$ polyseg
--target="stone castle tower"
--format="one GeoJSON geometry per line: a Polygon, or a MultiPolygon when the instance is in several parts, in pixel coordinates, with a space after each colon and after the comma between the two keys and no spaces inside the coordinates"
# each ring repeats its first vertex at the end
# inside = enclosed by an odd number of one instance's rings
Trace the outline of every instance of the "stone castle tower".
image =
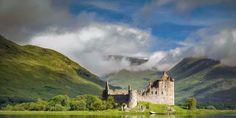
{"type": "Polygon", "coordinates": [[[173,79],[165,72],[164,72],[161,78],[162,79],[160,79],[148,84],[145,89],[140,91],[134,90],[131,89],[131,86],[128,86],[128,90],[116,89],[109,89],[109,85],[107,81],[105,89],[103,92],[103,96],[102,94],[103,99],[107,99],[109,96],[113,96],[116,102],[121,103],[126,103],[130,109],[136,106],[137,106],[138,101],[151,102],[149,103],[159,104],[163,104],[172,105],[176,104],[173,102],[175,101],[174,96],[174,79],[173,79]]]}
{"type": "Polygon", "coordinates": [[[134,90],[132,90],[130,85],[129,84],[128,91],[128,107],[132,108],[136,106],[137,106],[137,101],[138,103],[137,98],[137,92],[134,90]]]}

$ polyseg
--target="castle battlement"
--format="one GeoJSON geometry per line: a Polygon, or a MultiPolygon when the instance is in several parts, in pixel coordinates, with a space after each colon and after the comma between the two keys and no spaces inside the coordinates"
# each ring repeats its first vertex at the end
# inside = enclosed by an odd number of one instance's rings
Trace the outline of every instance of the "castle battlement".
{"type": "Polygon", "coordinates": [[[139,91],[131,89],[131,86],[128,87],[128,90],[118,89],[109,89],[108,81],[107,83],[104,91],[103,92],[103,96],[102,94],[103,99],[107,99],[109,96],[113,96],[116,102],[120,103],[124,103],[128,104],[128,107],[132,108],[136,106],[138,101],[151,102],[149,103],[160,104],[174,105],[174,79],[172,79],[165,71],[160,79],[149,83],[144,90],[139,91]]]}
{"type": "Polygon", "coordinates": [[[128,94],[128,90],[118,89],[113,89],[115,90],[111,89],[109,91],[108,89],[108,94],[111,95],[127,95],[128,94]]]}

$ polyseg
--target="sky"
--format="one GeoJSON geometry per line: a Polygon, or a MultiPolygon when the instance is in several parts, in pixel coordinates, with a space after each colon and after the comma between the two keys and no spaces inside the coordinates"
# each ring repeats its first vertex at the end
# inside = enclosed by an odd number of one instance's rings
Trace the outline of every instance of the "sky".
{"type": "Polygon", "coordinates": [[[21,45],[34,45],[55,50],[67,56],[71,59],[97,75],[102,76],[124,69],[135,71],[151,69],[155,69],[167,71],[185,57],[204,57],[219,60],[225,65],[236,66],[236,0],[69,0],[0,0],[0,33],[7,38],[21,45]],[[132,57],[145,58],[150,59],[146,63],[136,66],[131,66],[130,62],[125,58],[119,61],[105,58],[108,55],[120,55],[132,57]]]}

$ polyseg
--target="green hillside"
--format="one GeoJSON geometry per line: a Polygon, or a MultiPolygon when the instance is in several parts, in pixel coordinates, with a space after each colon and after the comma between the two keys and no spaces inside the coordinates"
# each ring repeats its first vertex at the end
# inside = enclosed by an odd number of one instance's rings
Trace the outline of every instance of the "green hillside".
{"type": "Polygon", "coordinates": [[[57,52],[52,50],[30,45],[22,46],[16,44],[6,39],[0,35],[0,105],[10,102],[30,101],[38,98],[42,98],[46,99],[54,96],[60,94],[65,94],[73,97],[77,95],[86,94],[91,94],[100,95],[103,88],[102,87],[104,84],[99,78],[68,58],[57,52]]]}
{"type": "MultiPolygon", "coordinates": [[[[184,101],[187,97],[194,96],[198,99],[199,102],[204,103],[236,103],[236,67],[232,67],[226,66],[215,60],[204,58],[185,58],[168,72],[175,80],[175,84],[176,102],[179,103],[184,101]]],[[[122,71],[115,73],[109,75],[103,78],[103,80],[109,80],[110,84],[119,86],[126,89],[129,84],[135,89],[141,89],[147,85],[149,81],[152,81],[160,78],[162,72],[158,71],[151,70],[143,71],[132,71],[122,70],[122,71]]]]}
{"type": "Polygon", "coordinates": [[[168,72],[176,79],[176,84],[175,82],[176,87],[175,92],[176,90],[176,101],[183,101],[185,97],[191,96],[195,96],[198,100],[202,102],[213,103],[236,103],[236,67],[232,67],[226,66],[215,60],[203,58],[185,58],[168,72]]]}

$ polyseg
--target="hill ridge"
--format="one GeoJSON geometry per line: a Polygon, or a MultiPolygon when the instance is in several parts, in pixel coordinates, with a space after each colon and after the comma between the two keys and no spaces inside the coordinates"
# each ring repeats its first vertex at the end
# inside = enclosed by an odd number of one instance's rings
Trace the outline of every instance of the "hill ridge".
{"type": "Polygon", "coordinates": [[[6,39],[2,36],[0,36],[0,76],[0,105],[3,105],[7,103],[36,100],[38,98],[46,99],[59,94],[66,94],[72,97],[83,94],[93,94],[100,95],[105,84],[104,82],[100,80],[97,76],[93,74],[78,64],[62,54],[56,51],[49,49],[38,47],[40,46],[26,45],[22,46],[15,43],[6,39]]]}

